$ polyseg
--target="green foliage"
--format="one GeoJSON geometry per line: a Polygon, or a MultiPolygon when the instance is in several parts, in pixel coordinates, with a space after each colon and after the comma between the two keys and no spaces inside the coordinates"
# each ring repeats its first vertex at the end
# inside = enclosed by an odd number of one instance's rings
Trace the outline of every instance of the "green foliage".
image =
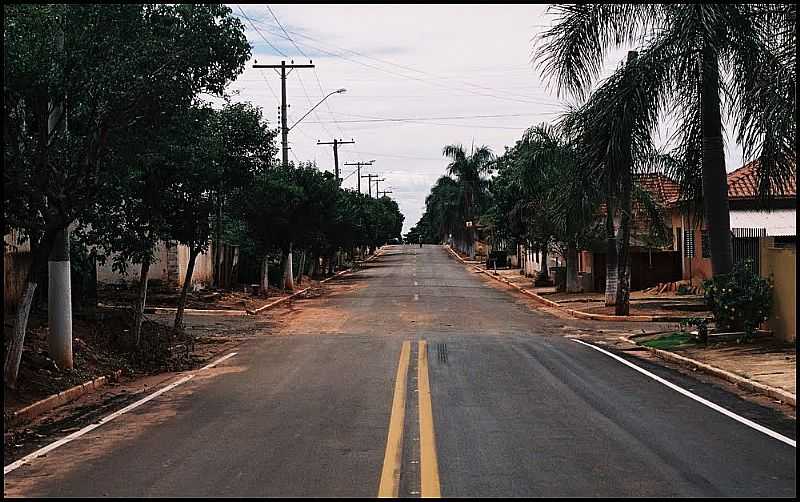
{"type": "Polygon", "coordinates": [[[276,166],[256,176],[253,183],[237,201],[236,207],[239,215],[246,226],[247,235],[255,243],[260,255],[287,250],[290,243],[296,248],[311,251],[314,256],[331,256],[338,250],[351,250],[355,247],[377,247],[401,235],[403,217],[396,202],[387,197],[375,199],[366,195],[340,188],[332,173],[319,171],[313,164],[303,164],[296,166],[290,164],[287,168],[276,166]]]}
{"type": "Polygon", "coordinates": [[[676,332],[650,340],[643,342],[642,345],[658,349],[667,350],[693,344],[692,343],[692,337],[686,333],[682,332],[676,332]]]}
{"type": "Polygon", "coordinates": [[[772,293],[773,285],[771,280],[762,278],[753,270],[754,266],[752,259],[736,265],[730,274],[719,274],[704,282],[705,299],[712,311],[716,325],[725,329],[744,330],[746,338],[750,338],[754,333],[756,328],[769,317],[773,302],[772,293]]]}
{"type": "MultiPolygon", "coordinates": [[[[41,247],[45,256],[51,234],[96,210],[97,198],[116,193],[121,206],[120,188],[127,186],[151,197],[149,204],[158,205],[159,182],[153,159],[147,157],[155,131],[189,106],[199,92],[219,93],[242,69],[251,52],[241,23],[224,5],[84,4],[57,4],[53,5],[4,5],[4,212],[6,229],[11,226],[30,238],[33,249],[41,247]]],[[[128,228],[116,228],[117,233],[141,233],[146,209],[133,206],[117,208],[129,220],[128,228]]],[[[147,245],[131,252],[133,258],[141,260],[147,245]]]]}

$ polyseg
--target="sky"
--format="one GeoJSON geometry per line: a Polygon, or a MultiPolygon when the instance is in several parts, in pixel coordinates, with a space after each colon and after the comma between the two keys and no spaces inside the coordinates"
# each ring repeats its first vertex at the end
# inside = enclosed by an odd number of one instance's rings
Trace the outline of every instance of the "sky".
{"type": "MultiPolygon", "coordinates": [[[[227,4],[246,26],[246,35],[253,48],[244,72],[228,89],[233,101],[250,101],[264,109],[264,117],[275,127],[279,126],[280,78],[274,69],[253,69],[252,64],[279,64],[283,60],[316,65],[313,69],[294,69],[287,78],[288,121],[290,127],[329,92],[342,88],[347,92],[332,95],[289,132],[290,161],[315,161],[319,169],[334,171],[332,146],[316,144],[339,139],[356,141],[339,147],[339,162],[344,188],[357,188],[357,177],[346,163],[375,160],[373,166],[362,168],[362,175],[373,173],[386,180],[378,186],[397,202],[405,217],[403,233],[416,224],[424,210],[424,199],[437,178],[445,174],[448,161],[441,153],[445,144],[462,144],[467,149],[485,144],[499,155],[532,125],[556,119],[569,101],[558,95],[531,61],[537,36],[555,20],[544,5],[473,5],[375,5],[227,4]]],[[[610,75],[626,55],[627,47],[609,51],[601,78],[610,75]]],[[[742,165],[741,149],[729,143],[725,158],[729,171],[742,165]]],[[[360,188],[367,193],[366,178],[360,188]]]]}

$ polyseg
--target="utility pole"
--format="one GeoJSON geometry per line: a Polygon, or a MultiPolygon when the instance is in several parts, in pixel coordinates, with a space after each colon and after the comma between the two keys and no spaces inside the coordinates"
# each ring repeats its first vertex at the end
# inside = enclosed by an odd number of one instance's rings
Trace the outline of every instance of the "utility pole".
{"type": "Polygon", "coordinates": [[[351,139],[351,141],[346,141],[334,139],[332,142],[320,142],[318,139],[317,145],[333,145],[334,160],[335,166],[335,174],[337,181],[340,179],[339,173],[338,154],[338,146],[344,144],[353,144],[356,142],[351,139]]]}
{"type": "Polygon", "coordinates": [[[361,193],[361,183],[360,181],[362,177],[361,174],[361,166],[370,166],[375,162],[372,160],[367,162],[345,163],[344,166],[357,166],[357,181],[358,193],[361,193]]]}
{"type": "Polygon", "coordinates": [[[361,178],[368,178],[368,191],[370,198],[371,196],[372,178],[376,178],[380,175],[374,174],[369,174],[367,175],[361,176],[361,178]]]}
{"type": "Polygon", "coordinates": [[[302,68],[314,68],[314,64],[294,64],[293,60],[287,65],[285,61],[281,61],[281,65],[262,65],[254,64],[252,68],[265,68],[280,69],[281,85],[281,130],[282,152],[282,163],[284,167],[288,167],[288,133],[289,129],[287,125],[287,106],[286,83],[286,77],[293,69],[302,68]]]}
{"type": "Polygon", "coordinates": [[[388,191],[384,190],[386,191],[377,192],[376,194],[378,198],[385,196],[387,195],[385,194],[390,194],[394,192],[390,191],[388,191]]]}
{"type": "Polygon", "coordinates": [[[379,190],[379,182],[386,181],[386,180],[382,178],[380,179],[375,179],[376,193],[376,197],[378,196],[379,190]]]}

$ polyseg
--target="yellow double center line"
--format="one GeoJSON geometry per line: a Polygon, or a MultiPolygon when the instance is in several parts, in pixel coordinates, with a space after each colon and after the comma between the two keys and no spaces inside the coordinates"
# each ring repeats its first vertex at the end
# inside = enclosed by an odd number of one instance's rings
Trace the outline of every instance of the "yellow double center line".
{"type": "MultiPolygon", "coordinates": [[[[405,416],[408,368],[410,363],[411,341],[405,341],[402,346],[395,385],[386,449],[380,482],[378,497],[399,497],[400,476],[403,458],[403,433],[405,416]]],[[[441,496],[431,400],[428,364],[427,341],[419,341],[418,346],[418,380],[420,464],[421,497],[436,498],[441,496]]]]}

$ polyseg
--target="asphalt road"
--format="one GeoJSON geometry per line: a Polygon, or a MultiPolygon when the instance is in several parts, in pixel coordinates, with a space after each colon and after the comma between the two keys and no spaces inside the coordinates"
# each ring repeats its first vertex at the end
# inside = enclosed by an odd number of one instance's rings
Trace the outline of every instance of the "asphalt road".
{"type": "MultiPolygon", "coordinates": [[[[599,352],[565,337],[565,326],[590,329],[597,324],[561,319],[530,310],[453,260],[440,246],[411,247],[395,246],[359,272],[342,279],[346,286],[335,294],[296,303],[284,324],[239,346],[235,356],[170,391],[5,476],[6,496],[377,496],[383,466],[402,342],[411,341],[399,495],[418,496],[426,462],[420,465],[420,440],[433,433],[441,495],[451,496],[796,496],[796,449],[689,398],[599,352]],[[418,380],[419,340],[428,341],[429,400],[418,380]],[[432,432],[421,427],[420,400],[432,406],[432,432]]],[[[688,376],[631,359],[637,364],[678,385],[794,439],[796,423],[688,376]]]]}

